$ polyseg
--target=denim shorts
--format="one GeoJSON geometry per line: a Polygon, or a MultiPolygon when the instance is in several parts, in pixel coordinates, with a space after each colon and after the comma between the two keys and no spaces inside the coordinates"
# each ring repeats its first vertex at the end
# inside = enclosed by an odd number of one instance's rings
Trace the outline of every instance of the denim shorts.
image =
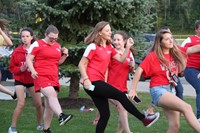
{"type": "Polygon", "coordinates": [[[169,85],[165,85],[161,86],[157,86],[150,88],[150,94],[153,101],[152,102],[152,107],[153,105],[156,106],[158,105],[158,102],[160,98],[164,93],[169,92],[173,93],[175,96],[175,90],[173,86],[169,85]]]}

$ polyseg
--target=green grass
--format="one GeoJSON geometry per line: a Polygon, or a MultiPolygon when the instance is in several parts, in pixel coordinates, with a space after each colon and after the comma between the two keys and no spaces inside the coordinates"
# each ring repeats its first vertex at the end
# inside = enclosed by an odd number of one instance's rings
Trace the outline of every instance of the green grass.
{"type": "MultiPolygon", "coordinates": [[[[73,114],[74,116],[73,118],[70,122],[63,126],[59,126],[57,119],[55,115],[52,122],[51,127],[53,133],[64,133],[62,132],[69,133],[94,133],[95,131],[95,126],[92,125],[92,122],[95,117],[96,112],[96,108],[95,107],[95,111],[89,112],[80,112],[79,109],[63,109],[64,112],[73,114]]],[[[36,122],[35,109],[33,106],[31,97],[26,99],[26,104],[21,115],[20,119],[18,120],[17,127],[19,133],[39,133],[41,132],[36,130],[37,123],[36,122]]],[[[158,121],[153,125],[149,128],[145,128],[140,121],[130,114],[129,117],[129,123],[131,130],[135,133],[165,133],[167,129],[167,122],[165,117],[161,108],[159,108],[155,109],[161,113],[161,115],[158,121]]],[[[15,107],[17,102],[15,101],[7,101],[1,100],[0,103],[1,106],[0,111],[0,125],[1,133],[6,133],[10,124],[12,116],[12,113],[15,107]]],[[[117,128],[118,114],[114,106],[110,104],[111,114],[105,133],[115,133],[117,128]]],[[[147,109],[150,104],[151,101],[150,96],[148,93],[138,93],[139,97],[142,99],[142,103],[138,105],[136,105],[140,111],[147,109]]],[[[180,133],[195,133],[195,132],[186,122],[184,117],[181,117],[181,126],[179,132],[180,133]]],[[[185,100],[193,106],[193,109],[195,109],[195,99],[192,97],[185,97],[185,100]]],[[[68,89],[64,88],[63,88],[59,94],[59,97],[66,97],[67,95],[68,89]]],[[[88,97],[86,93],[82,90],[80,90],[80,97],[88,97]]]]}

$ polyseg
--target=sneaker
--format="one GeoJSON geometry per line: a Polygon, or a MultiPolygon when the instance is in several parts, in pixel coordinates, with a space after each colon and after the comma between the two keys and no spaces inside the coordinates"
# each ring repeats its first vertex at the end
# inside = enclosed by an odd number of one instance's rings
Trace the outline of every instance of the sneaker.
{"type": "Polygon", "coordinates": [[[144,126],[149,127],[157,121],[160,115],[160,113],[158,112],[156,113],[152,116],[145,116],[145,117],[142,121],[144,125],[144,126]]]}
{"type": "Polygon", "coordinates": [[[15,100],[17,98],[16,91],[15,91],[13,96],[10,96],[15,100]]]}
{"type": "Polygon", "coordinates": [[[146,112],[145,110],[143,111],[145,116],[149,118],[153,118],[152,119],[155,117],[155,113],[151,114],[148,113],[148,109],[146,112]]]}
{"type": "Polygon", "coordinates": [[[43,129],[42,133],[52,133],[50,128],[46,129],[43,129]]]}
{"type": "Polygon", "coordinates": [[[41,125],[38,125],[36,129],[39,130],[43,130],[44,128],[44,124],[39,124],[41,125]]]}
{"type": "Polygon", "coordinates": [[[68,115],[67,115],[63,113],[62,112],[59,116],[58,122],[59,120],[59,125],[63,125],[67,123],[67,122],[74,116],[70,114],[68,115]]]}
{"type": "Polygon", "coordinates": [[[16,127],[9,127],[8,132],[9,133],[17,133],[16,127]]]}

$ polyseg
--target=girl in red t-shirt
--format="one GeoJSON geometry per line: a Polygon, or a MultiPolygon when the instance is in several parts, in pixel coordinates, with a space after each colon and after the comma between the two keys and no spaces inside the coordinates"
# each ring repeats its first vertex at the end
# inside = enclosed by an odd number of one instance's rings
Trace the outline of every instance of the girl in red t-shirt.
{"type": "Polygon", "coordinates": [[[57,115],[58,119],[60,125],[63,125],[69,121],[73,116],[74,115],[68,114],[64,114],[63,112],[60,104],[57,97],[57,92],[59,92],[60,88],[60,86],[58,78],[58,65],[63,63],[68,56],[68,49],[65,48],[61,49],[60,45],[57,41],[59,33],[58,28],[53,25],[49,25],[46,30],[45,33],[45,38],[34,42],[30,47],[28,51],[28,54],[26,60],[27,65],[31,72],[31,76],[33,77],[35,92],[41,92],[44,96],[45,109],[44,110],[44,126],[43,133],[51,133],[51,128],[50,130],[51,123],[53,116],[54,112],[57,115]]]}
{"type": "MultiPolygon", "coordinates": [[[[186,59],[182,51],[186,49],[179,49],[174,41],[172,34],[167,30],[159,30],[156,35],[154,44],[151,51],[137,69],[133,80],[131,89],[128,95],[131,98],[136,95],[136,88],[139,81],[141,75],[147,77],[151,77],[150,84],[150,92],[153,102],[153,104],[162,107],[167,118],[169,126],[167,132],[177,133],[179,129],[180,125],[180,112],[184,115],[187,121],[192,128],[199,132],[200,132],[200,124],[194,114],[191,105],[190,105],[177,97],[174,94],[175,91],[174,86],[176,86],[177,81],[176,77],[177,77],[179,72],[183,71],[186,65],[186,59]]],[[[189,48],[185,51],[188,55],[191,52],[195,52],[200,50],[200,46],[193,49],[189,48]]]]}
{"type": "Polygon", "coordinates": [[[119,61],[120,62],[124,62],[129,52],[130,47],[132,46],[134,42],[133,42],[132,38],[127,39],[127,44],[124,52],[122,56],[121,56],[117,52],[111,45],[110,43],[111,37],[112,31],[111,33],[111,28],[108,22],[102,21],[98,23],[97,23],[95,27],[91,33],[85,38],[85,42],[89,44],[85,51],[82,58],[79,63],[79,67],[82,79],[83,87],[86,92],[92,99],[100,114],[100,118],[96,127],[96,133],[104,133],[110,114],[108,100],[109,98],[114,99],[118,101],[122,104],[125,109],[141,121],[147,127],[151,126],[159,117],[159,113],[152,118],[146,117],[144,114],[140,113],[127,97],[126,94],[120,91],[114,87],[105,82],[105,74],[108,67],[109,63],[112,58],[119,61]],[[95,85],[93,86],[96,87],[91,89],[90,85],[95,85]]]}

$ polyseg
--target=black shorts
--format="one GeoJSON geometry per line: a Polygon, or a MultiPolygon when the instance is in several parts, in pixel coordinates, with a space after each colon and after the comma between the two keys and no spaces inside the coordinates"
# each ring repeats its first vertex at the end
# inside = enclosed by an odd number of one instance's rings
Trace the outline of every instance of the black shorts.
{"type": "Polygon", "coordinates": [[[26,87],[27,88],[33,87],[35,85],[33,83],[25,84],[19,81],[15,80],[14,86],[15,84],[15,86],[18,85],[22,85],[26,87]]]}

